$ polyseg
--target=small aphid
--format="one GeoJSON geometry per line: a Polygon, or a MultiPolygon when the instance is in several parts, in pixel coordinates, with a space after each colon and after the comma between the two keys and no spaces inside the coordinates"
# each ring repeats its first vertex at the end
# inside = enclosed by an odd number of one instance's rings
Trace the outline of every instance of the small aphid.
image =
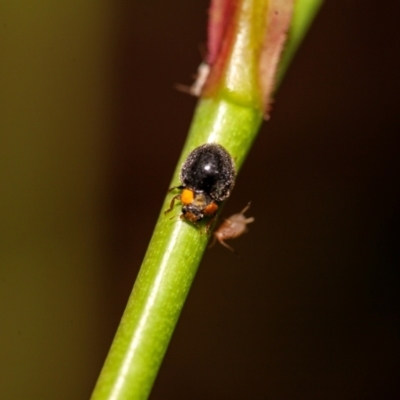
{"type": "Polygon", "coordinates": [[[220,244],[224,246],[235,253],[235,250],[225,242],[225,240],[237,238],[243,234],[248,231],[247,224],[251,223],[255,220],[254,217],[247,218],[244,214],[249,208],[251,203],[249,202],[247,206],[239,213],[231,216],[227,220],[226,218],[219,227],[214,233],[214,238],[212,243],[210,247],[214,245],[216,240],[218,240],[220,244]]]}

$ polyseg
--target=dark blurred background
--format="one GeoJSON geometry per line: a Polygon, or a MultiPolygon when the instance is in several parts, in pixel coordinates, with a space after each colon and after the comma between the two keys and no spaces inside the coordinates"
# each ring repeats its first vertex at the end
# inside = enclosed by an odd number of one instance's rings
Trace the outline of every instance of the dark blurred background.
{"type": "MultiPolygon", "coordinates": [[[[241,257],[218,245],[207,251],[150,398],[155,399],[400,399],[399,148],[399,2],[364,2],[360,0],[327,0],[295,59],[277,95],[271,120],[264,124],[255,145],[238,178],[236,187],[224,210],[226,216],[237,212],[252,200],[250,215],[257,219],[246,236],[231,242],[241,257]]],[[[0,355],[0,398],[4,400],[25,399],[88,399],[99,373],[137,273],[192,117],[196,99],[174,90],[174,83],[190,84],[201,58],[200,48],[205,44],[208,1],[117,1],[25,2],[0,1],[0,355]]]]}

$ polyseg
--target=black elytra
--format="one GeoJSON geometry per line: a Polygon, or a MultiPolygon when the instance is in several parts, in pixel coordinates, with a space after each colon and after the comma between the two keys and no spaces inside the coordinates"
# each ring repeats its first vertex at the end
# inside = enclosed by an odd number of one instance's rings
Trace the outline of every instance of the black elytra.
{"type": "Polygon", "coordinates": [[[220,202],[228,198],[234,186],[236,173],[233,159],[227,151],[221,145],[214,143],[208,143],[194,149],[188,156],[182,166],[180,174],[180,178],[183,187],[191,189],[195,192],[203,192],[209,196],[215,201],[220,202]]]}
{"type": "Polygon", "coordinates": [[[181,193],[175,196],[171,200],[170,207],[164,213],[166,214],[172,210],[177,199],[182,203],[182,213],[180,218],[188,221],[198,226],[197,222],[206,217],[210,218],[206,228],[207,233],[216,215],[216,213],[219,207],[219,203],[228,198],[235,183],[235,168],[233,159],[229,154],[221,145],[214,143],[208,143],[198,147],[192,151],[182,165],[180,176],[181,185],[170,188],[169,191],[180,189],[181,193]]]}

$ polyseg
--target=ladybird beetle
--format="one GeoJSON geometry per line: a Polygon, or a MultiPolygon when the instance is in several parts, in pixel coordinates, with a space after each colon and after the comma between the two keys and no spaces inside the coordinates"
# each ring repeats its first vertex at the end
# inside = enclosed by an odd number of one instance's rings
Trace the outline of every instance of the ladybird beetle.
{"type": "Polygon", "coordinates": [[[182,203],[182,213],[180,218],[187,220],[195,224],[200,221],[205,217],[213,217],[207,225],[207,231],[211,224],[219,207],[218,204],[229,197],[235,182],[235,169],[234,162],[231,156],[221,145],[214,143],[208,143],[194,149],[188,156],[182,165],[180,176],[181,185],[169,189],[169,191],[176,189],[182,190],[181,193],[172,198],[169,209],[164,212],[167,213],[172,210],[177,199],[182,203]]]}
{"type": "Polygon", "coordinates": [[[216,240],[218,240],[220,244],[232,251],[235,252],[232,247],[225,243],[225,240],[237,238],[247,231],[247,224],[251,223],[255,220],[254,217],[247,218],[244,214],[249,208],[251,203],[249,202],[247,206],[239,213],[231,216],[222,223],[219,227],[214,233],[214,238],[212,243],[210,247],[214,245],[216,240]]]}

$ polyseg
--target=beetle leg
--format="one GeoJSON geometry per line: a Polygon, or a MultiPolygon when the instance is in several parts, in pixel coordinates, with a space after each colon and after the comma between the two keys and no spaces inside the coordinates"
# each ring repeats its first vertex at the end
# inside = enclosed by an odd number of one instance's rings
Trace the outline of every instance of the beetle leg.
{"type": "Polygon", "coordinates": [[[184,186],[180,185],[179,186],[175,186],[168,189],[168,192],[170,192],[174,190],[175,189],[180,189],[180,190],[184,189],[184,186]]]}
{"type": "Polygon", "coordinates": [[[171,211],[172,211],[173,207],[174,207],[175,201],[176,200],[180,198],[180,194],[175,196],[174,196],[171,201],[169,209],[165,210],[164,213],[165,214],[166,214],[171,211]]]}

